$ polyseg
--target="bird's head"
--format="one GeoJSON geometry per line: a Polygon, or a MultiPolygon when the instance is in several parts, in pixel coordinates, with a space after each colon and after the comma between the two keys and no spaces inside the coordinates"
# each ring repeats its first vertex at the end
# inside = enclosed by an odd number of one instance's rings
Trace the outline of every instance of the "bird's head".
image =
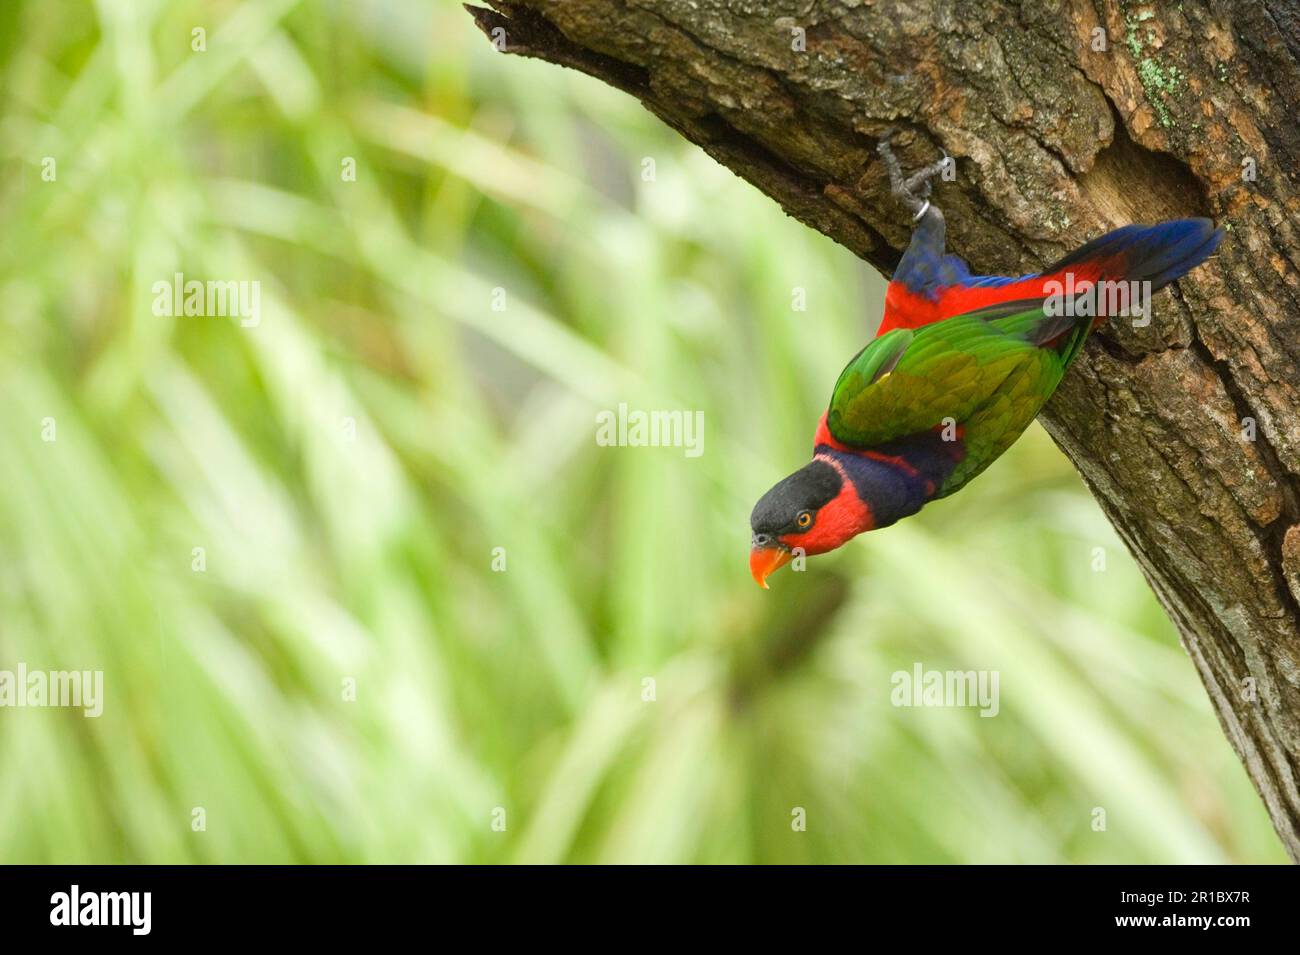
{"type": "Polygon", "coordinates": [[[780,481],[759,500],[752,511],[750,566],[755,582],[767,589],[766,577],[789,561],[797,548],[805,555],[815,555],[835,549],[857,534],[871,527],[870,511],[841,467],[831,459],[818,456],[802,468],[780,481]]]}

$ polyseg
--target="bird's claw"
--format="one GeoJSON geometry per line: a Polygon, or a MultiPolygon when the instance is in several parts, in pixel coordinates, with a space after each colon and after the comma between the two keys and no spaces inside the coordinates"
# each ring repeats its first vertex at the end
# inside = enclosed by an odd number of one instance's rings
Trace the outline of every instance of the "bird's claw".
{"type": "Polygon", "coordinates": [[[914,218],[919,220],[930,207],[929,197],[932,191],[932,179],[946,170],[952,160],[945,152],[942,159],[934,162],[907,176],[903,172],[900,164],[889,143],[898,130],[891,126],[882,134],[877,150],[886,167],[892,194],[905,204],[914,214],[914,218]]]}

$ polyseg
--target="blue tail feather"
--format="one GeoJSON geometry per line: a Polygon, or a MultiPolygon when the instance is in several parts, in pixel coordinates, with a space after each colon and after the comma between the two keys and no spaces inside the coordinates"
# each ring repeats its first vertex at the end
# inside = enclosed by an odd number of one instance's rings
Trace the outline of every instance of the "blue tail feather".
{"type": "Polygon", "coordinates": [[[1044,270],[1044,274],[1066,271],[1071,267],[1098,260],[1113,259],[1114,264],[1105,277],[1114,280],[1149,281],[1154,291],[1185,275],[1211,255],[1222,241],[1223,231],[1207,218],[1190,218],[1169,221],[1150,226],[1130,225],[1115,230],[1089,242],[1044,270]]]}

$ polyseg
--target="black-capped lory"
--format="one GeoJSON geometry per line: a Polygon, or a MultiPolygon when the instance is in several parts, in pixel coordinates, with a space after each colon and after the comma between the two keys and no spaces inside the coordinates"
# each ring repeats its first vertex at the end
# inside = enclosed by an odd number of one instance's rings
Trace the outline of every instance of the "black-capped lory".
{"type": "Polygon", "coordinates": [[[840,375],[816,431],[812,461],[776,484],[756,503],[751,516],[751,574],[759,584],[796,554],[814,555],[833,550],[862,532],[883,528],[960,489],[996,459],[1022,434],[1051,396],[1098,321],[1114,314],[1143,314],[1151,293],[1186,274],[1215,251],[1223,235],[1207,218],[1180,219],[1151,226],[1128,225],[1095,239],[1039,273],[1016,278],[972,275],[963,259],[945,253],[943,215],[928,199],[931,178],[944,169],[944,159],[905,179],[885,137],[879,147],[895,194],[913,211],[918,225],[887,289],[885,314],[877,336],[852,359],[840,375]]]}

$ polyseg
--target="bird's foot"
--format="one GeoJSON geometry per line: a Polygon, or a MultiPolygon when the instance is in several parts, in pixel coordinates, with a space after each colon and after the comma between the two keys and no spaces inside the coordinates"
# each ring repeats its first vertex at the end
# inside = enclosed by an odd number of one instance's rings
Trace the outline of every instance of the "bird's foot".
{"type": "Polygon", "coordinates": [[[887,169],[892,193],[912,211],[914,220],[920,220],[931,206],[929,198],[932,188],[932,179],[946,170],[952,161],[947,155],[907,176],[903,172],[900,164],[892,149],[890,142],[896,131],[893,127],[883,134],[877,149],[887,169]]]}

